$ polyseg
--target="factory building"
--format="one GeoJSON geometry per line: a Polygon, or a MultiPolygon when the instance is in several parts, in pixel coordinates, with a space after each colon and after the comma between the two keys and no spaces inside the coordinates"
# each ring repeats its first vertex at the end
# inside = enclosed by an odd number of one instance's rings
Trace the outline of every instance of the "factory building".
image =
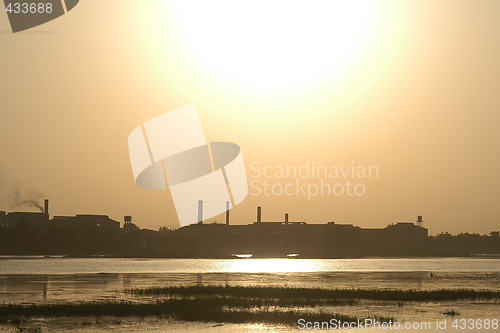
{"type": "MultiPolygon", "coordinates": [[[[228,217],[225,224],[210,223],[204,224],[199,223],[183,227],[175,231],[172,236],[181,239],[190,244],[198,244],[200,253],[208,253],[213,256],[219,256],[230,250],[239,253],[251,253],[255,256],[280,256],[293,254],[308,257],[336,256],[341,257],[345,256],[384,255],[388,253],[396,253],[394,249],[402,249],[406,251],[399,254],[412,253],[408,248],[420,248],[428,239],[428,230],[422,226],[422,216],[418,217],[416,223],[402,222],[391,224],[384,228],[363,228],[350,224],[339,224],[332,222],[317,224],[309,224],[304,221],[290,221],[289,214],[285,212],[283,221],[271,221],[263,222],[262,208],[258,206],[257,211],[256,221],[247,225],[229,225],[228,217]]],[[[198,214],[202,216],[202,205],[198,205],[198,214]]]]}
{"type": "Polygon", "coordinates": [[[0,226],[25,226],[34,227],[40,229],[44,229],[48,227],[49,223],[48,200],[45,200],[44,209],[40,212],[12,212],[0,211],[0,226]]]}
{"type": "Polygon", "coordinates": [[[25,226],[34,227],[43,230],[47,229],[50,227],[62,227],[74,229],[76,231],[92,229],[107,230],[119,230],[120,226],[120,223],[111,219],[106,215],[100,215],[78,214],[75,216],[56,216],[49,220],[49,200],[45,198],[43,210],[42,212],[10,212],[0,211],[0,227],[17,226],[25,226]]]}
{"type": "Polygon", "coordinates": [[[118,231],[120,227],[120,222],[115,221],[111,219],[106,215],[96,215],[82,214],[78,214],[75,216],[56,216],[50,221],[52,226],[56,227],[71,228],[77,230],[82,230],[97,229],[101,230],[118,231]]]}

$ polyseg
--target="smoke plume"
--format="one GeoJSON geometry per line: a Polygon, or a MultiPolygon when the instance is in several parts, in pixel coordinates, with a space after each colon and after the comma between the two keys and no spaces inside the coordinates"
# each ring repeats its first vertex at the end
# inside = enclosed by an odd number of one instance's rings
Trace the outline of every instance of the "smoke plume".
{"type": "Polygon", "coordinates": [[[22,183],[13,181],[6,176],[5,173],[0,171],[0,210],[14,210],[19,209],[32,210],[36,208],[42,212],[44,211],[43,203],[43,199],[47,196],[40,192],[22,183]]]}
{"type": "Polygon", "coordinates": [[[30,189],[15,187],[10,189],[8,196],[9,204],[9,209],[16,209],[23,208],[27,209],[32,208],[38,208],[42,213],[44,209],[43,206],[43,194],[34,190],[30,189]]]}

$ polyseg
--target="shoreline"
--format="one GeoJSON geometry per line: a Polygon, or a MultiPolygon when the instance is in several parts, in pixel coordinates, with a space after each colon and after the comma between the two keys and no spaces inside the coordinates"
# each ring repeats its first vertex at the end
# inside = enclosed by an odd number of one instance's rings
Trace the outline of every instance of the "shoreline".
{"type": "Polygon", "coordinates": [[[0,259],[9,259],[13,258],[17,259],[28,258],[35,258],[39,259],[48,258],[73,258],[78,259],[95,258],[130,259],[177,259],[181,260],[186,259],[212,259],[216,260],[239,259],[291,259],[289,260],[298,259],[325,260],[346,259],[439,259],[452,258],[465,259],[469,258],[474,259],[500,259],[500,253],[484,254],[479,253],[475,254],[449,255],[424,255],[420,256],[416,255],[400,256],[331,256],[300,256],[295,257],[279,256],[253,256],[250,258],[238,258],[234,256],[150,256],[136,256],[101,254],[78,255],[74,254],[37,254],[0,254],[0,259]]]}

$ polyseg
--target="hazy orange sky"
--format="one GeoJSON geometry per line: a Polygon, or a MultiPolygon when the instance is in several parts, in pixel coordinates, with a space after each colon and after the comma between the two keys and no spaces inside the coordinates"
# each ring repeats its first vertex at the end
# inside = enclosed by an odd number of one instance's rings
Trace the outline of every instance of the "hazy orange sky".
{"type": "MultiPolygon", "coordinates": [[[[382,227],[397,221],[415,221],[420,214],[431,234],[469,232],[486,233],[499,229],[500,160],[498,156],[500,112],[500,1],[347,1],[334,4],[321,1],[238,1],[188,1],[81,0],[76,8],[56,20],[24,32],[12,34],[5,11],[0,11],[0,187],[0,210],[29,210],[33,207],[12,207],[9,197],[13,189],[51,200],[50,215],[105,214],[119,221],[127,214],[142,228],[179,227],[174,206],[168,191],[139,189],[133,181],[126,138],[133,129],[150,118],[179,107],[196,104],[208,141],[231,141],[241,146],[250,182],[257,175],[249,166],[300,166],[308,163],[327,166],[369,165],[378,167],[378,178],[353,180],[367,189],[363,196],[278,196],[250,195],[231,212],[232,223],[243,224],[255,221],[255,206],[263,206],[263,220],[279,221],[287,211],[291,220],[324,223],[332,220],[367,227],[382,227]]],[[[283,185],[296,180],[271,178],[267,181],[283,185]]],[[[299,181],[316,184],[319,180],[308,178],[299,181]]],[[[225,222],[223,216],[207,220],[225,222]]],[[[346,179],[326,179],[333,184],[346,179]]]]}

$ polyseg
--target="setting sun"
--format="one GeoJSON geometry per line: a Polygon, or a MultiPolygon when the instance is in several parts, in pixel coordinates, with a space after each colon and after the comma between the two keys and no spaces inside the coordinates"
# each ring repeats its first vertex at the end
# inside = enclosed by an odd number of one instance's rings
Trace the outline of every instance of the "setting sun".
{"type": "Polygon", "coordinates": [[[173,19],[176,37],[185,48],[191,67],[193,62],[210,75],[224,76],[230,83],[258,90],[278,90],[307,85],[326,77],[340,77],[366,56],[366,49],[375,37],[379,15],[379,8],[373,2],[357,1],[348,2],[326,1],[233,1],[222,0],[209,2],[203,1],[178,1],[165,3],[160,12],[173,19]]]}

